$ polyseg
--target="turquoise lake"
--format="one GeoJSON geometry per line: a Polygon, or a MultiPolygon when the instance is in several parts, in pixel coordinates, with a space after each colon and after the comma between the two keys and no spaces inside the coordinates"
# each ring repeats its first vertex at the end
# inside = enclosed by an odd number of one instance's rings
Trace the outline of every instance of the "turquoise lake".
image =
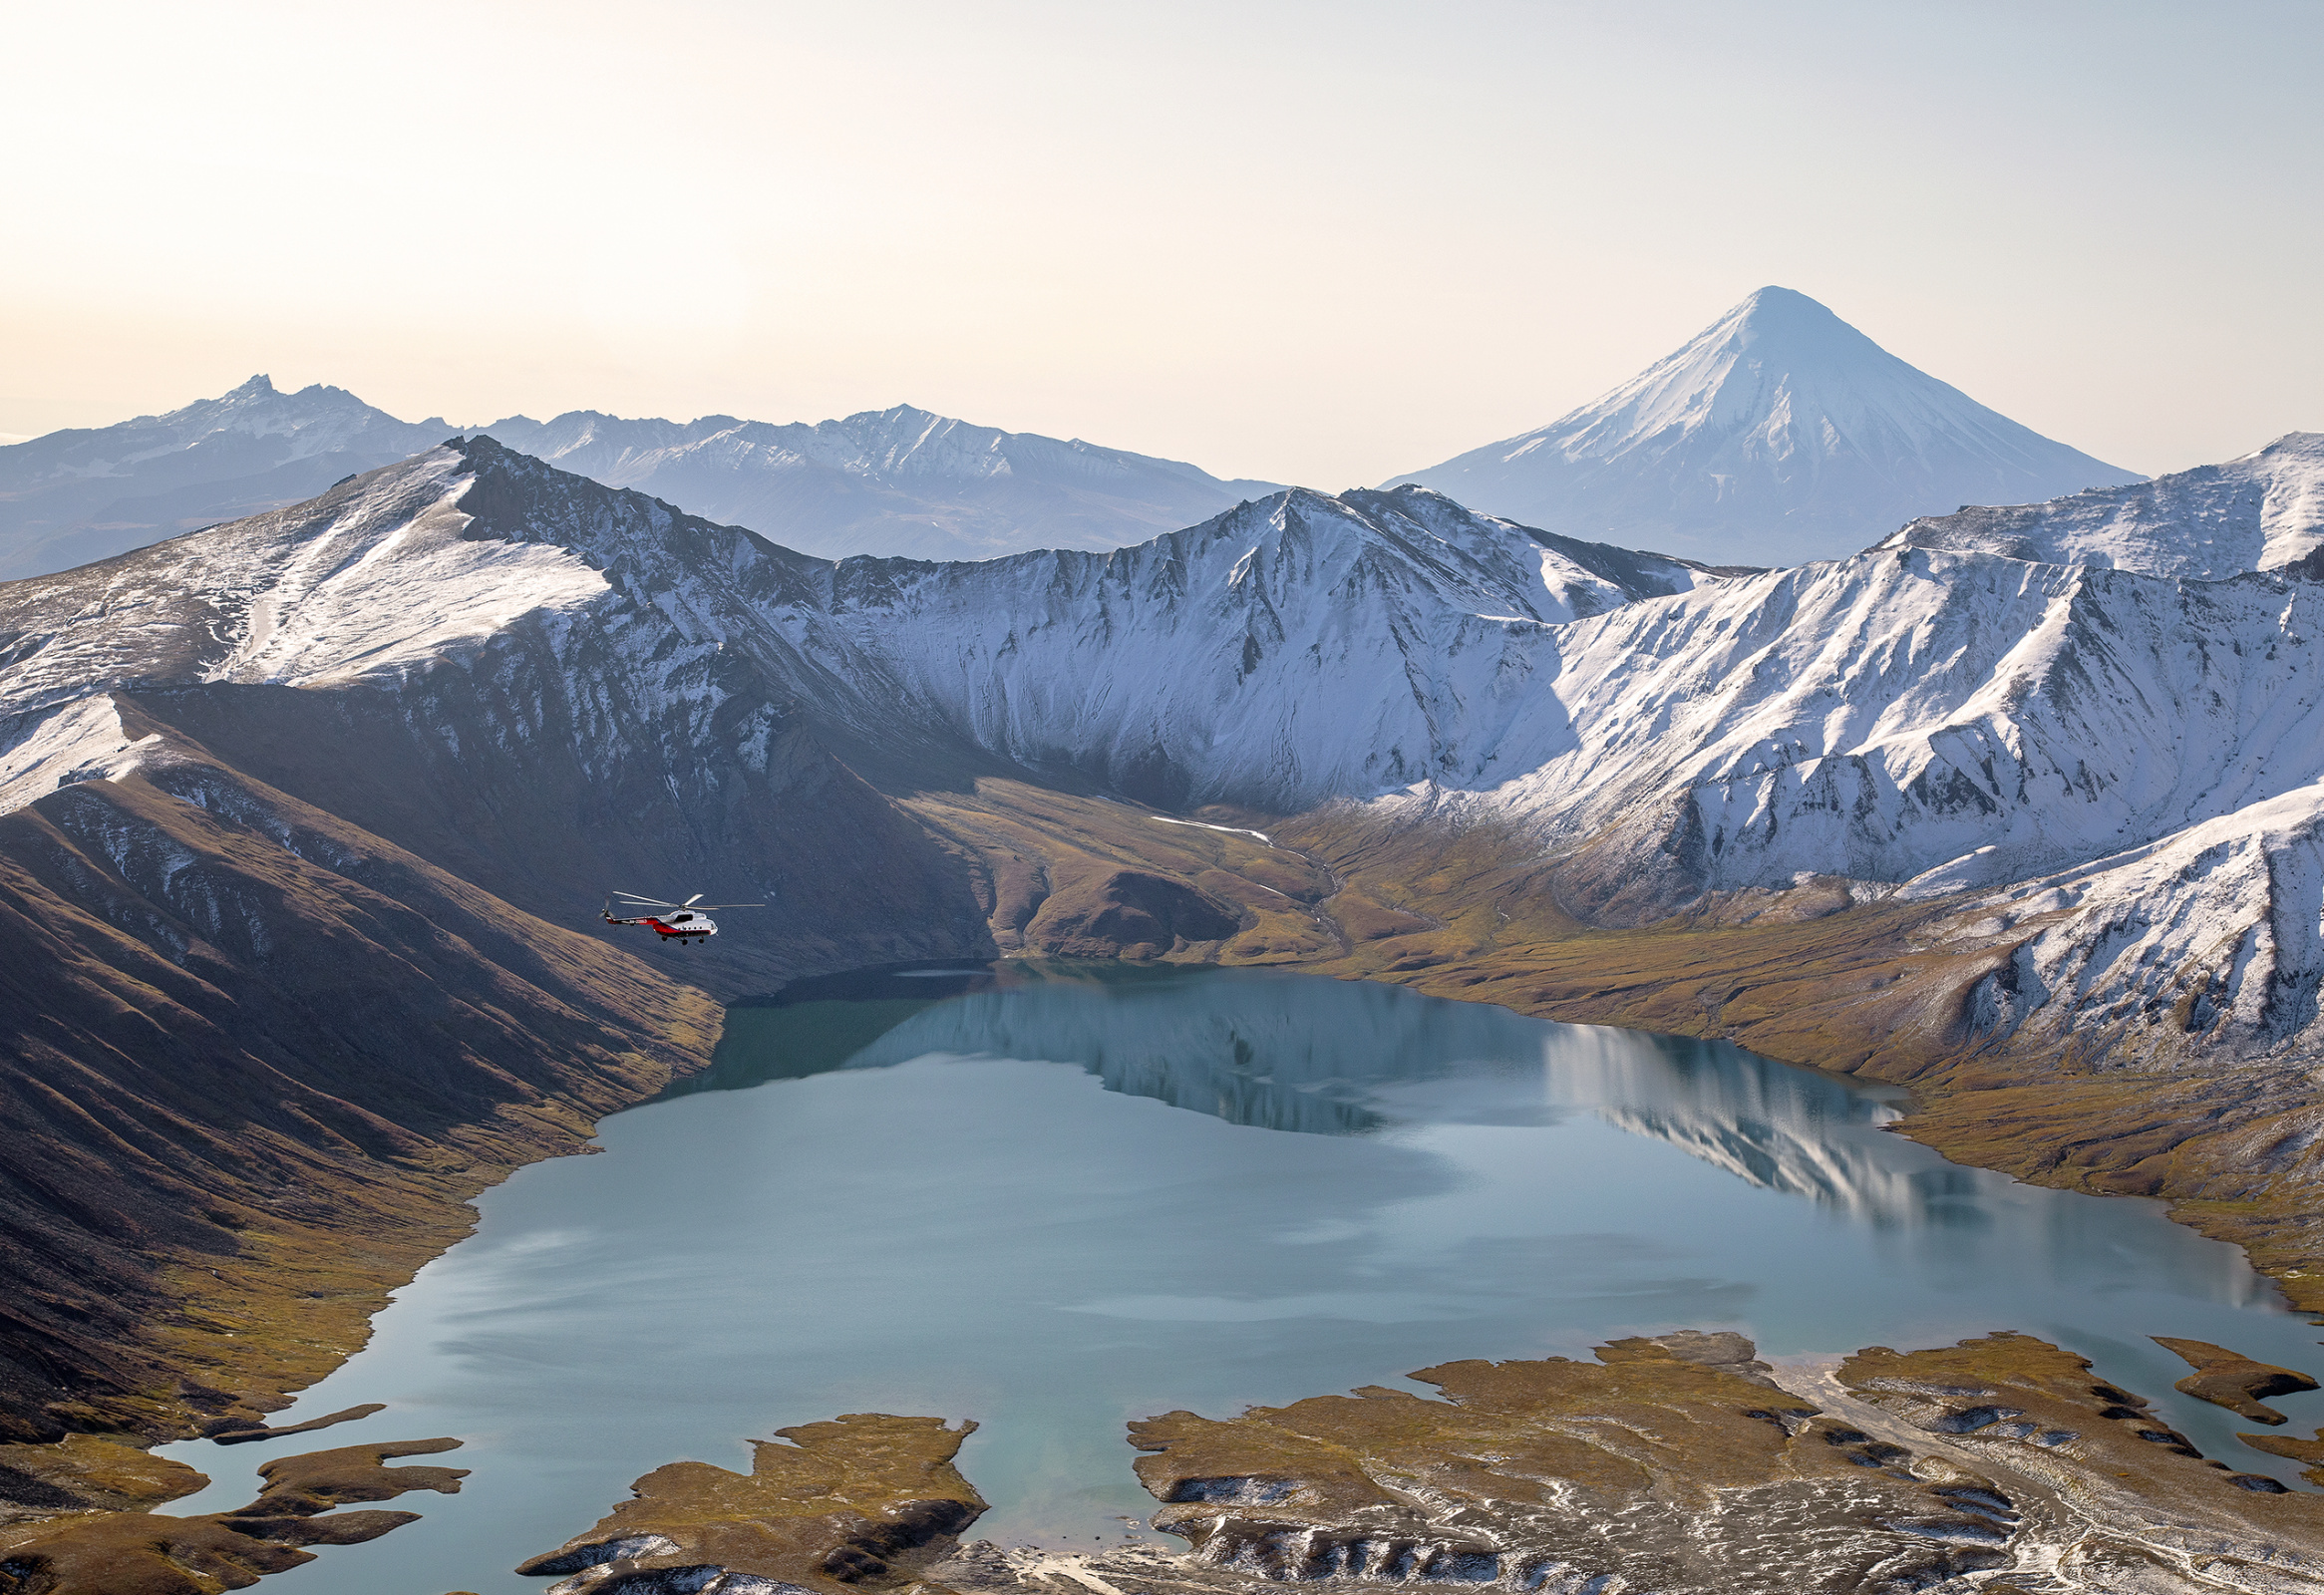
{"type": "MultiPolygon", "coordinates": [[[[1124,1423],[1180,1407],[1212,1416],[1377,1383],[1450,1359],[1578,1356],[1606,1338],[1687,1326],[1744,1330],[1770,1358],[1939,1344],[2003,1328],[2038,1334],[2094,1359],[2102,1376],[2146,1395],[2207,1453],[2298,1485],[2296,1469],[2233,1440],[2240,1420],[2170,1390],[2187,1368],[2145,1337],[2183,1335],[2317,1372],[2320,1335],[2231,1249],[2168,1221],[2160,1204],[2060,1193],[1955,1165],[1885,1128],[1906,1106],[1900,1094],[1766,1061],[1725,1044],[1554,1024],[1379,985],[1258,972],[1013,963],[835,976],[733,1011],[713,1070],[600,1125],[601,1153],[532,1165],[480,1199],[481,1228],[396,1295],[366,1348],[274,1422],[384,1401],[386,1413],[315,1435],[228,1448],[197,1440],[163,1448],[218,1481],[171,1512],[239,1505],[267,1457],[374,1438],[462,1437],[461,1451],[417,1460],[473,1468],[462,1494],[397,1499],[424,1520],[268,1581],[268,1589],[366,1595],[541,1590],[507,1569],[593,1524],[643,1471],[682,1457],[747,1468],[746,1438],[843,1412],[881,1411],[977,1420],[960,1465],[994,1506],[969,1537],[1084,1545],[1134,1532],[1153,1504],[1132,1475],[1124,1423]]],[[[2280,1400],[2300,1435],[2324,1419],[2321,1393],[2280,1400]]]]}

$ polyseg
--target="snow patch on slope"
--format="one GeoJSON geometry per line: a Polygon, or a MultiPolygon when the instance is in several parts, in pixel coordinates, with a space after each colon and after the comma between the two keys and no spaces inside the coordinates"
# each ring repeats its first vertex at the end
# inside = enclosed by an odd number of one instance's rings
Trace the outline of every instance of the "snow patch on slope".
{"type": "MultiPolygon", "coordinates": [[[[431,461],[430,473],[442,485],[441,495],[409,518],[383,526],[370,493],[354,494],[337,516],[299,544],[264,587],[251,595],[246,619],[229,653],[204,673],[204,680],[312,685],[355,675],[395,671],[492,636],[527,612],[575,608],[607,592],[605,579],[569,549],[462,538],[470,517],[457,508],[473,478],[456,474],[466,463],[448,449],[431,461]]],[[[392,490],[407,493],[410,483],[398,480],[392,490]]]]}
{"type": "Polygon", "coordinates": [[[61,788],[95,780],[119,780],[138,771],[162,741],[158,735],[130,738],[111,695],[98,694],[47,713],[17,717],[16,723],[0,733],[0,815],[15,810],[61,788]]]}

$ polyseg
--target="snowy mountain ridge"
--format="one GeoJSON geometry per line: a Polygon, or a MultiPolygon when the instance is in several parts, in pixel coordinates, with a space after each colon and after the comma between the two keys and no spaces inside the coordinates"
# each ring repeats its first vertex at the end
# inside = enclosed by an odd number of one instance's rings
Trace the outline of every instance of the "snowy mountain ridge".
{"type": "Polygon", "coordinates": [[[1773,286],[1758,290],[1686,345],[1607,394],[1543,427],[1390,480],[1423,482],[1481,509],[1571,535],[1647,543],[1706,561],[1771,566],[1846,555],[1905,520],[1968,503],[2019,503],[2138,478],[2041,436],[1896,358],[1807,295],[1773,286]]]}
{"type": "Polygon", "coordinates": [[[2240,459],[2116,487],[2096,487],[2043,503],[1963,509],[1954,514],[1913,520],[1880,544],[1974,550],[2051,563],[2084,564],[2206,580],[2308,563],[2324,543],[2324,434],[2291,433],[2240,459]]]}
{"type": "Polygon", "coordinates": [[[1068,771],[1166,809],[1224,800],[1282,814],[1347,802],[1414,826],[1494,823],[1558,864],[1565,909],[1612,923],[1645,923],[1718,894],[1777,893],[1819,878],[1858,897],[1954,902],[1957,937],[2009,954],[1976,998],[1983,1033],[2063,1036],[2083,1023],[2119,1026],[2127,1057],[2267,1051],[2310,1028],[2324,962],[2324,588],[2283,570],[2201,580],[1945,548],[1897,546],[1791,570],[1730,576],[1525,531],[1418,487],[1338,496],[1288,491],[1127,550],[1046,552],[973,563],[814,559],[565,474],[480,439],[433,451],[301,505],[64,576],[0,589],[2,781],[20,801],[53,781],[101,779],[135,761],[134,730],[95,699],[216,682],[388,693],[408,719],[457,697],[463,760],[567,744],[581,771],[669,770],[713,809],[801,728],[898,760],[976,755],[1031,773],[1068,771]]]}

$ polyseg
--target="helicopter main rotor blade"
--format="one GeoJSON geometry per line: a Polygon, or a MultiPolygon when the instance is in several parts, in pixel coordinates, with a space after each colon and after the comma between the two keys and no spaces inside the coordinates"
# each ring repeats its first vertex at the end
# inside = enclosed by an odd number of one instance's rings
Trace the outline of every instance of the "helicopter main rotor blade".
{"type": "Polygon", "coordinates": [[[678,906],[691,908],[698,904],[705,893],[698,892],[678,906]]]}

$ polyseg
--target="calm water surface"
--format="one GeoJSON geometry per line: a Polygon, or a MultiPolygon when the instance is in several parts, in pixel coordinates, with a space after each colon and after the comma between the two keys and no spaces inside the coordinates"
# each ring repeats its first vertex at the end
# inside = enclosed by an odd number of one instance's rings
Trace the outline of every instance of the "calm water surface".
{"type": "MultiPolygon", "coordinates": [[[[2186,1369],[2144,1337],[2189,1336],[2312,1370],[2317,1337],[2233,1251],[2167,1221],[2158,1203],[2071,1196],[1957,1166],[1882,1128],[1902,1099],[1703,1042],[1548,1023],[1378,985],[1246,972],[1015,965],[862,975],[794,987],[779,1004],[735,1009],[712,1071],[601,1125],[602,1154],[533,1165],[483,1197],[480,1232],[433,1264],[376,1321],[372,1344],[275,1422],[377,1400],[388,1412],[320,1435],[222,1449],[202,1440],[165,1448],[220,1481],[172,1511],[239,1505],[266,1457],[363,1439],[459,1436],[463,1451],[426,1460],[474,1468],[462,1495],[401,1498],[425,1519],[368,1546],[333,1549],[268,1588],[388,1595],[540,1590],[505,1570],[593,1523],[647,1469],[683,1456],[746,1468],[745,1437],[847,1411],[882,1411],[977,1419],[962,1467],[995,1506],[975,1531],[1004,1541],[1115,1538],[1153,1506],[1132,1475],[1124,1422],[1180,1407],[1214,1415],[1375,1383],[1448,1359],[1575,1355],[1607,1337],[1689,1326],[1740,1328],[1774,1356],[1930,1345],[2010,1327],[2095,1357],[2101,1374],[2151,1396],[2207,1453],[2296,1482],[2296,1471],[2232,1440],[2238,1419],[2169,1391],[2186,1369]]],[[[2296,1434],[2324,1419],[2324,1400],[2284,1398],[2296,1434]]]]}

